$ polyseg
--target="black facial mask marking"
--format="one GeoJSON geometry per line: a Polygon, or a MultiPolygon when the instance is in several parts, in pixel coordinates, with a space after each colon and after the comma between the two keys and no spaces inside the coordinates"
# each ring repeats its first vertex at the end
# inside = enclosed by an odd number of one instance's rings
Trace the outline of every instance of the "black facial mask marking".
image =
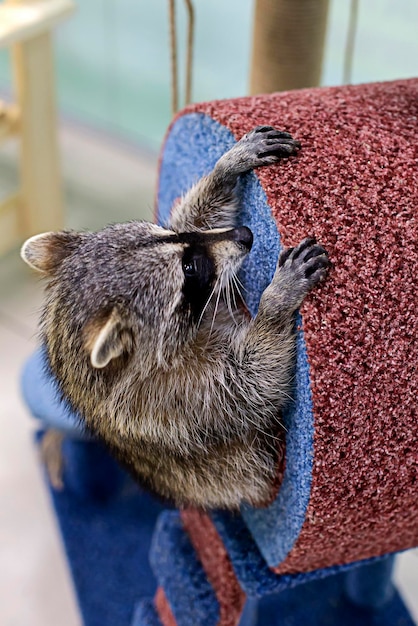
{"type": "Polygon", "coordinates": [[[204,246],[199,245],[187,247],[184,253],[182,261],[182,265],[185,278],[183,289],[185,304],[191,308],[192,314],[195,320],[199,318],[209,297],[215,275],[215,268],[214,263],[204,246]]]}

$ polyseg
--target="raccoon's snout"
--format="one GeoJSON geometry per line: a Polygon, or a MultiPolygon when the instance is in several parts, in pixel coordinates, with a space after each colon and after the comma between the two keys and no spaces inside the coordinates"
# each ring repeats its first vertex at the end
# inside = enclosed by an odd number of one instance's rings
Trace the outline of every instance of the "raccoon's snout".
{"type": "Polygon", "coordinates": [[[243,227],[236,228],[230,231],[231,235],[231,239],[236,242],[243,246],[247,251],[251,250],[253,242],[253,234],[251,230],[245,226],[241,226],[243,227]]]}

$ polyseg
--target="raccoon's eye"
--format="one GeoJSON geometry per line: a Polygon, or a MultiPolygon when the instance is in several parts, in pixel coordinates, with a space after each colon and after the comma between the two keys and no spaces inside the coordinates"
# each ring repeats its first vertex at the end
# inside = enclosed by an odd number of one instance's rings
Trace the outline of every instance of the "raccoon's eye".
{"type": "Polygon", "coordinates": [[[198,271],[197,264],[195,259],[190,259],[192,260],[184,261],[183,264],[183,271],[185,275],[185,276],[189,277],[194,276],[197,272],[198,271]]]}
{"type": "Polygon", "coordinates": [[[207,251],[203,246],[198,248],[186,248],[182,261],[182,266],[184,278],[183,291],[184,298],[183,303],[196,321],[198,320],[203,311],[208,299],[212,283],[216,277],[216,273],[214,263],[207,251]]]}

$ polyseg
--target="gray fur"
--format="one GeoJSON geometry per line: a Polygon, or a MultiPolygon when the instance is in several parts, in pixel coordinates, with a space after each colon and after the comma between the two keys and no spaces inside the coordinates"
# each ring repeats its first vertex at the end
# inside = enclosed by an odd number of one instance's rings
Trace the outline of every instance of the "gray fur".
{"type": "Polygon", "coordinates": [[[105,442],[138,480],[178,505],[236,508],[243,502],[262,506],[272,498],[277,465],[283,453],[284,441],[279,413],[290,398],[295,353],[294,314],[311,288],[324,278],[330,263],[324,249],[310,238],[281,255],[273,280],[264,292],[256,318],[249,319],[239,295],[235,274],[251,246],[251,233],[246,228],[236,228],[236,185],[240,175],[255,167],[267,165],[296,152],[299,146],[289,134],[261,126],[246,135],[218,161],[212,173],[198,182],[174,209],[168,229],[142,222],[112,225],[97,233],[49,233],[27,240],[21,255],[32,266],[44,272],[49,280],[41,326],[49,363],[63,394],[82,417],[88,429],[105,442]]]}

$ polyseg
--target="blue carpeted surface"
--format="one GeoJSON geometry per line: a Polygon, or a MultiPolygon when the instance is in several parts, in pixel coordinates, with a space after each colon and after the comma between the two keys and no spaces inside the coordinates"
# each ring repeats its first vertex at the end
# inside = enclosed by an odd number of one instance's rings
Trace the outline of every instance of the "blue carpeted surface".
{"type": "MultiPolygon", "coordinates": [[[[289,590],[278,596],[274,595],[266,597],[257,603],[249,603],[247,611],[241,620],[240,626],[253,626],[257,624],[261,626],[414,626],[397,592],[388,604],[381,610],[376,612],[352,606],[346,598],[343,589],[343,578],[336,578],[313,582],[297,590],[289,590]]],[[[138,608],[137,617],[131,626],[161,626],[150,602],[144,602],[138,608]]]]}
{"type": "Polygon", "coordinates": [[[81,499],[69,489],[62,492],[52,492],[53,503],[57,514],[76,590],[83,621],[86,626],[128,626],[132,622],[135,604],[143,597],[153,597],[156,587],[156,582],[150,567],[148,557],[153,531],[158,514],[162,511],[162,505],[147,494],[141,492],[138,487],[126,477],[122,490],[107,499],[99,498],[81,499]]]}
{"type": "Polygon", "coordinates": [[[260,602],[258,608],[257,624],[265,626],[409,626],[414,625],[398,593],[394,591],[392,598],[379,610],[374,611],[354,606],[347,598],[344,591],[344,575],[340,574],[321,580],[316,580],[293,589],[288,589],[277,595],[264,597],[260,602]]]}
{"type": "MultiPolygon", "coordinates": [[[[157,517],[163,506],[148,495],[141,492],[129,479],[125,479],[123,490],[107,500],[94,499],[82,500],[68,488],[63,493],[51,492],[59,521],[85,626],[161,626],[150,601],[156,588],[156,581],[147,560],[157,517]]],[[[413,626],[414,622],[410,618],[397,592],[391,588],[388,601],[377,612],[356,606],[347,598],[345,587],[350,589],[347,572],[319,579],[316,573],[294,577],[291,588],[287,588],[291,577],[278,577],[271,574],[271,587],[256,590],[253,584],[252,591],[264,594],[259,602],[250,601],[241,622],[242,626],[363,626],[413,626]],[[280,593],[271,594],[274,589],[280,593]]],[[[152,563],[173,605],[184,617],[180,626],[192,626],[216,624],[218,605],[187,539],[181,530],[176,512],[165,512],[158,525],[157,537],[162,537],[161,543],[154,538],[152,553],[152,563]],[[174,526],[167,535],[167,524],[174,526]]],[[[376,589],[376,573],[366,569],[363,573],[376,589]]],[[[256,565],[252,575],[260,576],[256,565]]],[[[251,572],[246,571],[247,581],[251,578],[251,572]]],[[[238,567],[237,573],[241,580],[241,573],[238,567]]]]}
{"type": "Polygon", "coordinates": [[[160,516],[155,531],[150,553],[150,562],[159,584],[164,589],[165,595],[175,616],[181,615],[184,626],[203,624],[207,626],[216,626],[219,621],[219,605],[214,591],[206,576],[188,536],[183,529],[179,513],[175,511],[167,511],[160,516]]]}

